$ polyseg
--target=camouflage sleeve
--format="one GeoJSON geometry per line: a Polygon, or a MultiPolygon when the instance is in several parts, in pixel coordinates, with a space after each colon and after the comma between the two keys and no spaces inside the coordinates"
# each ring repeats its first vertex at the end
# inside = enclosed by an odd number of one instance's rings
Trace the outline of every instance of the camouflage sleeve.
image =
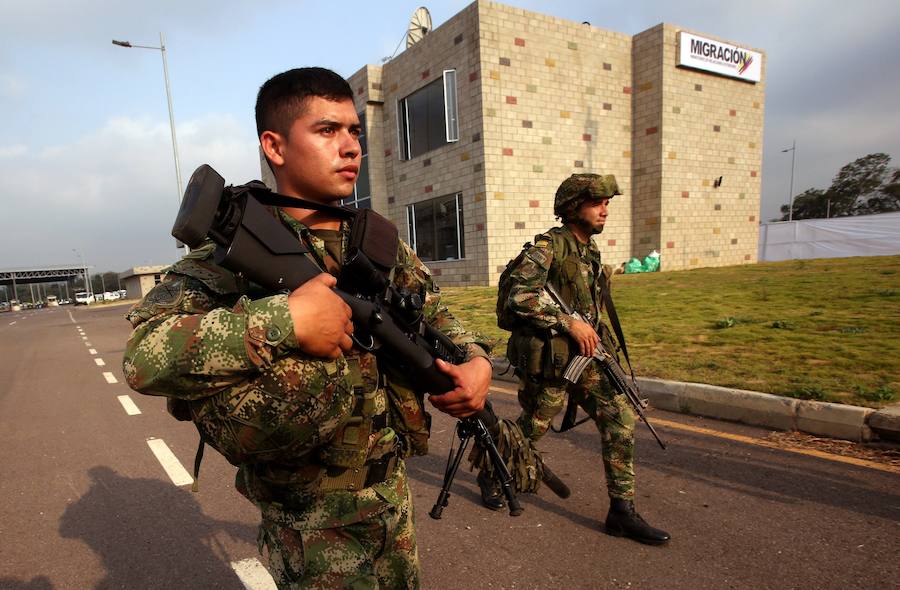
{"type": "MultiPolygon", "coordinates": [[[[145,394],[166,395],[178,390],[184,398],[205,397],[240,382],[297,348],[297,344],[287,304],[287,295],[281,294],[254,300],[242,296],[235,304],[228,306],[228,298],[210,289],[208,285],[192,277],[171,273],[125,316],[133,324],[134,330],[126,346],[123,368],[128,384],[135,390],[145,394]]],[[[236,292],[229,297],[233,303],[236,292]]]]}
{"type": "Polygon", "coordinates": [[[440,289],[434,282],[431,272],[412,250],[410,246],[401,240],[398,255],[398,259],[393,276],[393,285],[398,288],[404,288],[422,295],[424,304],[423,311],[427,324],[441,332],[466,351],[466,362],[477,356],[489,359],[490,346],[481,335],[467,331],[453,315],[442,301],[440,289]]]}
{"type": "Polygon", "coordinates": [[[563,313],[543,291],[553,258],[551,242],[547,239],[537,239],[534,245],[527,249],[518,266],[512,270],[510,276],[511,286],[507,304],[510,310],[535,330],[553,329],[567,333],[571,322],[571,317],[563,313]]]}

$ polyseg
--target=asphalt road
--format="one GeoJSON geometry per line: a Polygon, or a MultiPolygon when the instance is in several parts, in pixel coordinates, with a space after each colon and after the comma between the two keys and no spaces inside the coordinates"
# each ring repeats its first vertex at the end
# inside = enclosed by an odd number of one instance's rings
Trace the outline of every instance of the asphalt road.
{"type": "MultiPolygon", "coordinates": [[[[525,513],[515,518],[480,508],[473,473],[461,468],[440,521],[427,517],[438,493],[455,423],[435,414],[431,454],[408,462],[417,513],[424,588],[447,589],[494,588],[900,588],[900,474],[825,456],[812,456],[760,445],[768,431],[657,411],[650,414],[670,448],[662,452],[642,425],[638,432],[638,510],[651,524],[667,529],[674,537],[667,547],[650,547],[605,535],[600,527],[608,506],[603,484],[599,436],[590,424],[541,442],[549,463],[574,491],[570,499],[560,500],[547,491],[522,497],[525,513]]],[[[192,425],[174,421],[165,412],[165,400],[138,395],[125,386],[120,363],[129,325],[122,319],[127,307],[83,308],[60,307],[0,315],[0,550],[0,589],[73,589],[266,588],[256,549],[256,510],[232,488],[234,469],[212,451],[205,454],[198,493],[191,493],[189,484],[175,485],[150,445],[168,447],[182,466],[191,471],[198,437],[192,425]]],[[[518,409],[508,383],[496,382],[492,398],[500,416],[514,417],[518,409]]]]}

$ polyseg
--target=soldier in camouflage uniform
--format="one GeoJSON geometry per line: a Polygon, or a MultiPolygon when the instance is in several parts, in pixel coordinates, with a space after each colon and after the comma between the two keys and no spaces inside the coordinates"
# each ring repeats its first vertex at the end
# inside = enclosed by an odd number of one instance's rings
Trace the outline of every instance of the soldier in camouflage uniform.
{"type": "MultiPolygon", "coordinates": [[[[124,367],[129,386],[143,393],[176,397],[182,414],[196,423],[203,437],[238,467],[236,488],[260,508],[259,548],[268,550],[269,568],[279,588],[419,588],[419,569],[411,500],[403,457],[427,452],[429,419],[407,382],[351,343],[350,308],[331,291],[348,245],[348,222],[299,206],[272,210],[311,251],[311,256],[324,273],[289,294],[269,294],[213,262],[213,244],[199,248],[174,265],[159,285],[127,315],[135,328],[126,348],[124,367]]],[[[319,68],[304,68],[281,73],[262,85],[257,102],[257,122],[262,150],[273,169],[280,193],[326,204],[351,195],[360,164],[359,123],[350,86],[335,73],[319,68]]],[[[394,285],[423,295],[425,320],[467,351],[466,362],[456,366],[438,361],[439,368],[453,379],[455,390],[428,398],[436,408],[458,418],[470,415],[483,408],[492,371],[486,352],[447,310],[427,268],[402,241],[390,277],[394,285]]]]}
{"type": "MultiPolygon", "coordinates": [[[[611,507],[605,524],[607,532],[617,536],[626,536],[648,544],[661,544],[668,541],[670,535],[646,524],[634,510],[634,436],[635,416],[624,395],[614,391],[596,363],[591,363],[576,384],[569,386],[560,376],[573,353],[591,357],[601,334],[613,351],[609,329],[601,320],[602,290],[609,287],[611,268],[601,265],[601,254],[590,237],[603,231],[610,199],[620,193],[614,175],[574,174],[561,183],[555,197],[554,212],[564,224],[535,237],[534,244],[527,244],[516,265],[509,270],[507,301],[498,301],[498,314],[505,314],[512,327],[508,355],[521,379],[518,397],[522,410],[518,422],[526,436],[535,442],[546,433],[553,418],[563,409],[567,392],[593,419],[602,437],[603,447],[602,455],[611,507]],[[549,282],[568,304],[589,321],[584,322],[564,313],[542,290],[549,282]]],[[[500,499],[495,487],[481,479],[483,500],[488,507],[495,507],[500,499]]]]}

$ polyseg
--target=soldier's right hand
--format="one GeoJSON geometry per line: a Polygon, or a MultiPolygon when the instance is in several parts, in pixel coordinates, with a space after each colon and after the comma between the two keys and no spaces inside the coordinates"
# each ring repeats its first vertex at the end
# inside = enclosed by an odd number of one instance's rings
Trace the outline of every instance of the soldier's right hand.
{"type": "Polygon", "coordinates": [[[570,324],[569,331],[569,335],[579,347],[581,356],[593,356],[595,350],[600,340],[598,335],[591,325],[581,320],[573,318],[570,324]]]}
{"type": "Polygon", "coordinates": [[[333,291],[337,280],[330,274],[322,273],[302,285],[288,295],[288,306],[300,350],[312,356],[328,358],[337,358],[341,353],[351,350],[353,327],[351,320],[351,308],[333,291]]]}

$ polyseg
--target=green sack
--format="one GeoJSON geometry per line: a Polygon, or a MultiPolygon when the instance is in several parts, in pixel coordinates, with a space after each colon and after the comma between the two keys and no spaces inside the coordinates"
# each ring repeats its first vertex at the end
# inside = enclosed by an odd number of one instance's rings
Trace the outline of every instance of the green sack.
{"type": "Polygon", "coordinates": [[[637,273],[644,272],[641,260],[637,258],[632,258],[625,264],[624,271],[627,274],[637,273]]]}
{"type": "Polygon", "coordinates": [[[655,272],[659,271],[660,265],[660,259],[659,254],[654,251],[654,252],[644,258],[642,265],[642,272],[655,272]]]}

